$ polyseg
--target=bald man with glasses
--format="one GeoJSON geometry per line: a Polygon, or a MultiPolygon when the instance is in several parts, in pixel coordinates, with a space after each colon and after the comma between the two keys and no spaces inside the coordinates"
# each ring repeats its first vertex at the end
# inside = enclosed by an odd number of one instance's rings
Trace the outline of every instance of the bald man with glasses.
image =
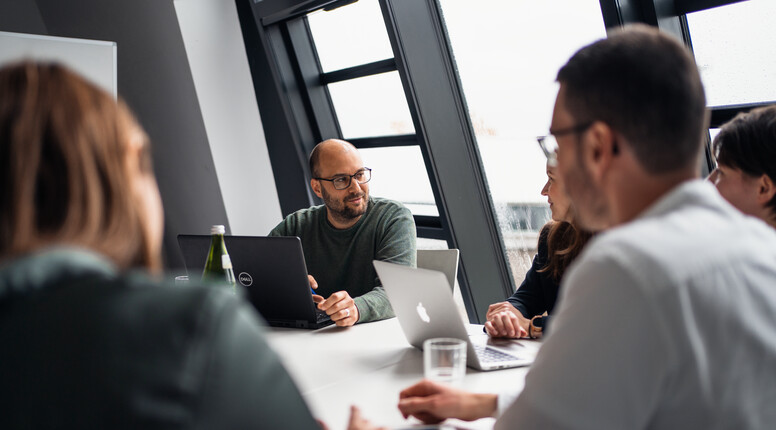
{"type": "Polygon", "coordinates": [[[372,260],[381,260],[416,267],[416,236],[414,220],[410,211],[398,202],[369,196],[369,186],[372,170],[365,166],[357,149],[350,143],[342,140],[330,139],[318,144],[311,153],[309,163],[312,178],[310,184],[314,193],[324,201],[322,205],[300,210],[288,216],[270,232],[269,236],[297,236],[301,239],[311,284],[316,293],[313,297],[320,309],[325,311],[338,326],[345,326],[393,317],[394,313],[372,265],[372,260]]]}

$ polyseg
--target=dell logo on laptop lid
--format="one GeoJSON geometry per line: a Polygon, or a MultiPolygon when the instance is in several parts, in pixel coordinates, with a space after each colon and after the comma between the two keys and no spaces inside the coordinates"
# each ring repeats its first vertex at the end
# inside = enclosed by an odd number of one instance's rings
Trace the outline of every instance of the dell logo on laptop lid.
{"type": "Polygon", "coordinates": [[[247,287],[251,286],[253,282],[251,275],[245,272],[241,272],[238,277],[239,283],[246,287],[247,287]]]}

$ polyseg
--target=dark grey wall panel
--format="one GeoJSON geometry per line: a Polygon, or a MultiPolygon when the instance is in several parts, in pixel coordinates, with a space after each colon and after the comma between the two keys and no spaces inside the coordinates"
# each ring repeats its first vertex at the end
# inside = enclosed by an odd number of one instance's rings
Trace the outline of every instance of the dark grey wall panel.
{"type": "MultiPolygon", "coordinates": [[[[118,83],[119,95],[124,98],[136,114],[151,138],[156,172],[165,209],[165,258],[168,267],[180,267],[182,263],[178,251],[176,236],[180,233],[207,233],[211,224],[228,224],[221,194],[173,2],[156,0],[134,0],[130,2],[120,2],[100,0],[37,0],[37,8],[48,35],[116,41],[118,46],[118,83]]],[[[41,34],[41,25],[28,18],[29,12],[24,8],[17,7],[3,10],[1,23],[17,22],[16,18],[5,14],[10,11],[26,21],[24,26],[0,27],[2,30],[41,34]]],[[[31,0],[11,0],[15,3],[36,3],[31,0]]]]}
{"type": "Polygon", "coordinates": [[[43,21],[35,1],[31,0],[0,0],[0,30],[11,32],[42,34],[46,34],[46,28],[43,21]]]}

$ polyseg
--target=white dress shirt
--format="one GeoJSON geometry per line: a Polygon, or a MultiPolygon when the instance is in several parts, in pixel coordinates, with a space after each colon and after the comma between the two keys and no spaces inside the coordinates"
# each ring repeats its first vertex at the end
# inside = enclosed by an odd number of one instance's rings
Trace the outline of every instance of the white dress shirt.
{"type": "Polygon", "coordinates": [[[495,428],[654,429],[700,428],[705,429],[773,429],[776,424],[776,232],[759,220],[742,215],[719,196],[712,185],[695,179],[674,188],[635,220],[594,237],[563,279],[559,304],[550,331],[526,379],[525,389],[499,418],[495,428]]]}

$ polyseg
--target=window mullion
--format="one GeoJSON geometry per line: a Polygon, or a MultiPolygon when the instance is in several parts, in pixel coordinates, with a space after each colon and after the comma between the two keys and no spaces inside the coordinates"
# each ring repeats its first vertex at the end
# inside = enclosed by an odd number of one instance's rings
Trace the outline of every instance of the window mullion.
{"type": "Polygon", "coordinates": [[[461,251],[459,283],[471,322],[484,322],[488,305],[503,300],[514,291],[512,280],[494,210],[488,190],[473,132],[443,27],[437,3],[432,0],[380,0],[399,72],[405,89],[420,143],[432,182],[436,185],[437,201],[443,226],[450,230],[451,245],[461,251]]]}

